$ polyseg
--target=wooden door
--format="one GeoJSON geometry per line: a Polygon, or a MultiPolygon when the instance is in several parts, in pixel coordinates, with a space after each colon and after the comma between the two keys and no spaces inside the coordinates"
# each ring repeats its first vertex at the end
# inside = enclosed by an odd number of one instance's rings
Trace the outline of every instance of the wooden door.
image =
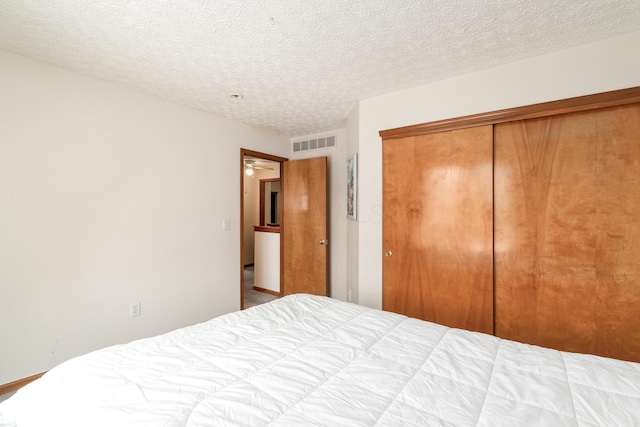
{"type": "Polygon", "coordinates": [[[383,309],[451,326],[489,333],[493,333],[493,294],[492,177],[492,125],[383,141],[383,248],[385,252],[383,266],[383,309]]]}
{"type": "Polygon", "coordinates": [[[640,361],[640,105],[632,105],[500,124],[495,126],[495,284],[496,336],[568,351],[589,352],[610,357],[640,361]]]}
{"type": "Polygon", "coordinates": [[[328,291],[327,271],[328,241],[327,218],[327,157],[316,158],[283,162],[283,212],[281,230],[282,246],[283,294],[304,293],[319,295],[327,295],[328,291]]]}

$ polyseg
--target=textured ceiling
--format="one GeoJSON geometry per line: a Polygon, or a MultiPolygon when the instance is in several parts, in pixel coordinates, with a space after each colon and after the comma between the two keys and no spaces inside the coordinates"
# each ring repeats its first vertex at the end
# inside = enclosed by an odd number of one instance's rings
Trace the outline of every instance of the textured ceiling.
{"type": "Polygon", "coordinates": [[[294,136],[340,128],[357,100],[621,34],[640,30],[640,0],[241,0],[0,0],[0,48],[255,126],[294,136]],[[232,99],[231,94],[243,94],[243,99],[232,99]]]}

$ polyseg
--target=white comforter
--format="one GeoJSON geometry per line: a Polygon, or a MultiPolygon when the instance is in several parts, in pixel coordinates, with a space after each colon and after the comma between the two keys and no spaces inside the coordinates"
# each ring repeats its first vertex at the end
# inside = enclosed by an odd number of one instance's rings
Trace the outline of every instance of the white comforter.
{"type": "Polygon", "coordinates": [[[314,426],[587,426],[640,426],[640,365],[592,356],[565,353],[501,340],[491,336],[449,328],[322,297],[295,295],[264,305],[148,339],[100,350],[65,362],[0,405],[0,425],[61,427],[130,426],[314,426]]]}

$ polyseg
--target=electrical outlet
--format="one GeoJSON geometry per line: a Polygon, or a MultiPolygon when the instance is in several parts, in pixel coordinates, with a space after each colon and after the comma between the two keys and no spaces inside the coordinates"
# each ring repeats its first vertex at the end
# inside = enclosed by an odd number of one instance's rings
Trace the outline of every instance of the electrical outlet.
{"type": "Polygon", "coordinates": [[[230,219],[223,219],[223,230],[228,231],[230,230],[230,219]]]}
{"type": "Polygon", "coordinates": [[[135,302],[137,303],[131,303],[130,306],[130,317],[133,317],[140,316],[141,312],[141,303],[139,302],[135,302]]]}
{"type": "Polygon", "coordinates": [[[350,288],[348,290],[347,297],[347,301],[350,302],[352,301],[352,292],[350,288]]]}

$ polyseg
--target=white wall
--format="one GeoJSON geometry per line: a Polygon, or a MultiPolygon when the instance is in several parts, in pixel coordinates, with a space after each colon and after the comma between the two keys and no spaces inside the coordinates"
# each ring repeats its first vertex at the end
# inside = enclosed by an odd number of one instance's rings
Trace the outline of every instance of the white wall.
{"type": "MultiPolygon", "coordinates": [[[[640,31],[622,36],[461,76],[446,80],[361,101],[359,107],[359,163],[360,169],[359,196],[358,247],[349,246],[351,251],[357,250],[359,261],[359,304],[377,308],[382,307],[382,163],[381,140],[377,132],[381,130],[473,114],[631,87],[640,85],[640,56],[637,51],[640,44],[640,31]]],[[[349,253],[348,258],[354,257],[354,253],[349,253]]]]}
{"type": "Polygon", "coordinates": [[[347,269],[346,263],[347,237],[346,200],[346,170],[347,136],[346,128],[321,133],[299,136],[294,140],[304,140],[322,137],[329,135],[336,135],[337,144],[336,148],[330,149],[309,151],[301,153],[291,153],[290,160],[327,156],[329,191],[328,205],[329,215],[329,295],[334,298],[346,301],[347,297],[347,285],[346,281],[347,269]]]}
{"type": "Polygon", "coordinates": [[[2,51],[0,55],[0,385],[47,370],[70,357],[101,347],[163,332],[240,308],[239,240],[240,211],[239,160],[241,147],[282,156],[290,154],[289,139],[228,120],[183,107],[2,51]],[[129,318],[129,303],[141,301],[141,317],[129,318]],[[222,231],[222,220],[231,219],[231,231],[222,231]]]}

